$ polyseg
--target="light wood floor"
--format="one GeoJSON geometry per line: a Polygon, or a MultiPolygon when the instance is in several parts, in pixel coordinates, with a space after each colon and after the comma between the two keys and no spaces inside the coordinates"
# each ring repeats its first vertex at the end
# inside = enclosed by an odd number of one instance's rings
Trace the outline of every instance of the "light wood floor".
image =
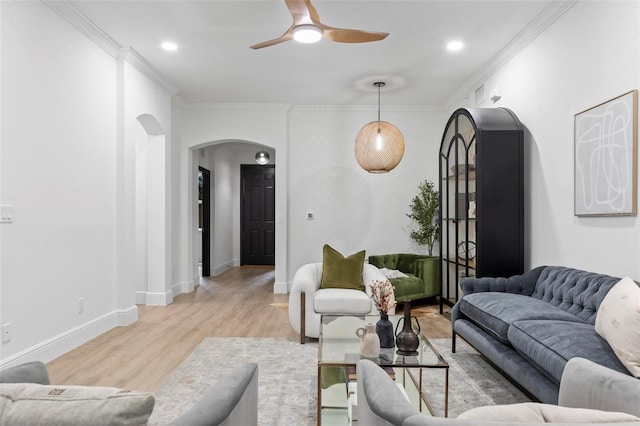
{"type": "MultiPolygon", "coordinates": [[[[273,294],[274,272],[270,267],[233,267],[217,277],[203,279],[194,292],[176,297],[171,305],[162,307],[154,306],[139,306],[139,321],[129,326],[115,328],[47,364],[52,383],[56,384],[108,386],[154,392],[197,346],[206,337],[275,337],[298,341],[298,337],[290,325],[287,311],[288,295],[273,294]]],[[[447,338],[451,336],[450,325],[447,314],[439,316],[437,304],[412,308],[412,315],[418,316],[423,333],[430,338],[447,338]]]]}

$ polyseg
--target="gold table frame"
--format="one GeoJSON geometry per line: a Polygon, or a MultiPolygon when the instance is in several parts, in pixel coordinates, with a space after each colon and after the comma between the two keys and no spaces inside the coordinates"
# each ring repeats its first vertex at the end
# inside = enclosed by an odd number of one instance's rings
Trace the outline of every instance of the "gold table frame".
{"type": "MultiPolygon", "coordinates": [[[[355,367],[361,357],[359,353],[360,338],[356,337],[355,330],[369,322],[375,323],[380,317],[376,315],[323,315],[321,319],[318,353],[317,410],[317,425],[322,425],[322,369],[326,367],[355,367]]],[[[423,370],[437,368],[445,370],[444,416],[448,418],[449,369],[449,365],[424,335],[419,333],[419,342],[418,355],[412,356],[401,355],[396,353],[397,348],[383,348],[377,358],[367,358],[382,366],[403,369],[402,384],[406,387],[407,380],[411,380],[418,392],[418,410],[422,412],[424,404],[433,417],[435,412],[429,400],[423,391],[423,370]],[[417,377],[411,370],[418,370],[417,377]]],[[[397,323],[402,316],[390,314],[389,318],[392,322],[395,329],[397,323]]]]}

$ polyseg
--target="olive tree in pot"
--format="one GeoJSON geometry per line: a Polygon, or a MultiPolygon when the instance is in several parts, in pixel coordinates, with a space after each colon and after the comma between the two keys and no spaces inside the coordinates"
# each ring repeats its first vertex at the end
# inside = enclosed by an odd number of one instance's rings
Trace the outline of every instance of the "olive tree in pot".
{"type": "Polygon", "coordinates": [[[410,237],[420,245],[426,245],[428,249],[429,258],[424,261],[424,273],[425,281],[431,281],[424,284],[434,288],[439,287],[439,273],[440,265],[439,256],[433,256],[433,248],[439,237],[440,228],[439,207],[439,195],[432,182],[425,180],[418,185],[418,193],[412,200],[410,206],[410,213],[406,215],[412,220],[415,226],[410,232],[410,237]]]}

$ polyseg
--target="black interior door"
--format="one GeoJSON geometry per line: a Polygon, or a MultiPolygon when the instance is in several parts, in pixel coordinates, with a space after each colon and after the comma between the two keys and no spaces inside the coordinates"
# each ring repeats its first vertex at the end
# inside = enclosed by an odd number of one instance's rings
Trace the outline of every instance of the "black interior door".
{"type": "Polygon", "coordinates": [[[241,265],[275,265],[275,165],[241,165],[241,222],[242,226],[241,235],[241,265]]]}

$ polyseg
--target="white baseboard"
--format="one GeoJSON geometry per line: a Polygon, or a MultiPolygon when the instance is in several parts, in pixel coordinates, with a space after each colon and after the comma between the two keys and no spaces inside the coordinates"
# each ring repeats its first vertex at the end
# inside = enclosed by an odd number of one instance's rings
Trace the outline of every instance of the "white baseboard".
{"type": "Polygon", "coordinates": [[[287,282],[275,282],[274,285],[274,294],[287,294],[288,292],[288,286],[287,282]]]}
{"type": "Polygon", "coordinates": [[[193,292],[195,288],[193,281],[189,281],[191,282],[177,283],[172,286],[172,292],[174,297],[179,295],[193,292]]]}
{"type": "Polygon", "coordinates": [[[138,320],[138,310],[137,306],[133,306],[129,308],[122,310],[118,310],[114,311],[116,316],[118,326],[127,326],[134,323],[138,320]]]}
{"type": "Polygon", "coordinates": [[[5,358],[0,361],[0,369],[10,367],[32,361],[39,361],[47,363],[87,342],[117,326],[129,325],[137,320],[138,316],[138,309],[135,305],[127,309],[113,311],[42,342],[9,357],[5,358]]]}
{"type": "Polygon", "coordinates": [[[171,304],[174,296],[172,290],[165,292],[146,292],[146,296],[144,304],[154,306],[165,306],[171,304]]]}
{"type": "Polygon", "coordinates": [[[211,274],[212,276],[216,276],[219,275],[224,272],[230,268],[234,266],[239,266],[239,261],[237,261],[238,265],[235,265],[236,261],[232,260],[229,261],[212,269],[211,274]]]}

